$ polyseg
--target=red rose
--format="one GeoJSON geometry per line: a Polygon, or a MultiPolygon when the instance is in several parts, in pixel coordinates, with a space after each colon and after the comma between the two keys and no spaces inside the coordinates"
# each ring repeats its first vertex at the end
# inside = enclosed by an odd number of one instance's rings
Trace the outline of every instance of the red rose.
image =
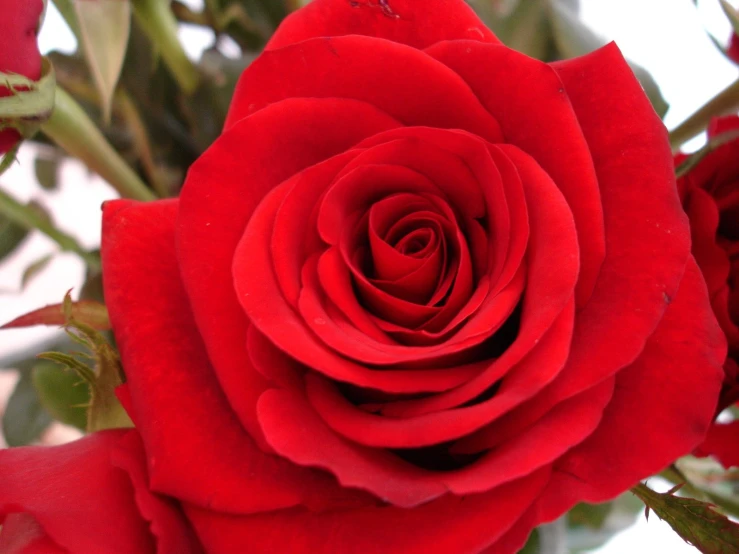
{"type": "MultiPolygon", "coordinates": [[[[725,381],[718,407],[719,412],[739,399],[739,117],[731,116],[711,121],[708,131],[709,141],[723,136],[727,141],[705,157],[683,177],[678,180],[678,187],[684,208],[690,220],[693,253],[706,281],[713,310],[728,340],[729,349],[725,364],[725,381]]],[[[698,453],[704,455],[714,454],[726,467],[739,465],[739,421],[727,424],[717,424],[712,427],[705,442],[701,445],[698,453]]],[[[678,165],[688,157],[680,153],[675,159],[678,165]]]]}
{"type": "Polygon", "coordinates": [[[199,554],[201,550],[179,509],[171,502],[149,492],[146,480],[146,468],[140,439],[135,431],[104,431],[62,446],[14,448],[0,451],[0,551],[5,553],[86,554],[96,553],[117,554],[199,554]]]}
{"type": "Polygon", "coordinates": [[[124,393],[147,450],[152,488],[180,499],[207,552],[455,552],[515,552],[536,524],[554,519],[578,502],[608,500],[691,449],[704,437],[719,393],[725,345],[690,250],[688,225],[678,198],[666,132],[617,48],[612,45],[585,57],[548,66],[502,46],[462,1],[379,1],[318,0],[286,19],[263,54],[242,75],[223,135],[191,169],[180,200],[153,203],[111,202],[104,209],[103,254],[106,299],[127,377],[124,393]]]}
{"type": "Polygon", "coordinates": [[[736,63],[739,64],[739,37],[736,33],[732,33],[726,53],[729,58],[736,63]]]}
{"type": "MultiPolygon", "coordinates": [[[[44,7],[43,0],[24,0],[4,2],[0,19],[0,72],[20,74],[34,81],[39,79],[41,74],[41,57],[37,43],[37,34],[40,17],[44,7]]],[[[0,130],[0,153],[4,153],[11,149],[21,137],[15,129],[0,130]]],[[[0,97],[10,96],[11,92],[7,87],[0,85],[0,97]]]]}

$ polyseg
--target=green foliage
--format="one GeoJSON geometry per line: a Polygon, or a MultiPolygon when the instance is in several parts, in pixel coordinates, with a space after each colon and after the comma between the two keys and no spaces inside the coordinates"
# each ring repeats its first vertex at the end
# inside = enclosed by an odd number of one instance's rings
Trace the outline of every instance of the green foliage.
{"type": "Polygon", "coordinates": [[[73,3],[83,49],[96,87],[100,95],[104,121],[109,123],[113,96],[120,74],[127,47],[131,22],[131,5],[130,1],[105,0],[96,2],[78,1],[73,3]]]}
{"type": "Polygon", "coordinates": [[[80,379],[78,375],[70,371],[61,371],[57,364],[42,361],[35,366],[32,371],[32,380],[41,404],[54,419],[82,430],[86,430],[87,424],[86,409],[90,400],[89,388],[80,379]]]}
{"type": "Polygon", "coordinates": [[[5,409],[2,420],[2,429],[6,443],[10,446],[23,446],[36,441],[52,421],[51,417],[42,405],[32,381],[31,374],[27,371],[22,371],[19,379],[5,409]]]}
{"type": "Polygon", "coordinates": [[[28,229],[12,221],[0,212],[0,261],[9,255],[22,243],[29,233],[28,229]]]}
{"type": "Polygon", "coordinates": [[[122,383],[123,377],[118,354],[100,333],[92,327],[74,318],[71,298],[67,292],[63,305],[63,312],[66,319],[65,329],[71,340],[84,347],[86,352],[71,354],[56,352],[45,352],[38,357],[55,362],[74,372],[87,384],[90,398],[87,411],[87,431],[92,432],[109,428],[132,427],[133,424],[115,395],[115,388],[122,383]],[[86,364],[87,359],[93,362],[93,368],[86,364]]]}

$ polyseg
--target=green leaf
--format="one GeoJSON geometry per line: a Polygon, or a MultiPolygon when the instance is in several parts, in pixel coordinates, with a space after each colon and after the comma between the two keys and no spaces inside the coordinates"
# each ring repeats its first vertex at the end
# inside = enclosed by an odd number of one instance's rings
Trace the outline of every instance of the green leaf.
{"type": "Polygon", "coordinates": [[[26,267],[21,278],[21,291],[46,267],[53,258],[53,254],[47,254],[36,260],[26,267]]]}
{"type": "Polygon", "coordinates": [[[42,131],[58,145],[72,155],[76,157],[111,184],[123,197],[146,201],[155,199],[155,195],[141,180],[135,171],[124,161],[116,150],[112,147],[98,128],[72,96],[59,87],[57,91],[53,114],[42,126],[42,131]]]}
{"type": "Polygon", "coordinates": [[[53,418],[66,424],[85,430],[87,425],[86,409],[90,400],[89,389],[76,373],[64,371],[56,364],[48,362],[40,362],[32,369],[32,380],[41,403],[53,418]]]}
{"type": "Polygon", "coordinates": [[[27,236],[30,231],[10,220],[0,212],[0,260],[2,260],[14,251],[23,241],[27,236]]]}
{"type": "Polygon", "coordinates": [[[723,10],[730,22],[735,33],[739,35],[739,10],[733,6],[726,0],[719,0],[720,3],[723,10]]]}
{"type": "Polygon", "coordinates": [[[187,94],[193,93],[200,79],[200,75],[196,66],[187,56],[178,37],[177,21],[170,7],[170,3],[160,0],[130,0],[137,20],[159,50],[164,61],[182,90],[187,94]]]}
{"type": "Polygon", "coordinates": [[[585,526],[596,530],[601,528],[604,524],[613,507],[610,503],[596,504],[579,503],[567,515],[569,524],[576,526],[585,526]]]}
{"type": "Polygon", "coordinates": [[[691,498],[675,496],[674,492],[679,489],[679,485],[666,493],[659,493],[652,490],[640,483],[632,489],[632,493],[645,502],[647,518],[651,509],[661,519],[665,521],[688,543],[694,546],[704,554],[736,554],[739,550],[739,526],[720,513],[716,512],[711,504],[691,498]]]}
{"type": "Polygon", "coordinates": [[[505,1],[491,2],[487,0],[479,0],[474,3],[475,7],[499,39],[509,47],[536,59],[549,60],[553,47],[551,26],[548,20],[548,0],[505,1]]]}
{"type": "Polygon", "coordinates": [[[522,550],[520,550],[518,554],[540,554],[540,546],[539,533],[537,529],[534,529],[528,539],[522,550]]]}
{"type": "Polygon", "coordinates": [[[126,0],[74,0],[74,6],[83,48],[95,84],[101,98],[104,122],[110,121],[113,96],[121,71],[126,52],[131,27],[131,3],[126,0]]]}
{"type": "Polygon", "coordinates": [[[43,189],[48,190],[55,190],[58,184],[59,168],[61,157],[55,153],[50,155],[44,154],[37,155],[34,160],[34,168],[37,180],[43,189]]]}
{"type": "MultiPolygon", "coordinates": [[[[68,319],[64,315],[63,304],[55,304],[46,306],[23,315],[1,326],[0,329],[18,328],[39,325],[53,325],[58,326],[65,325],[68,319]]],[[[94,301],[83,300],[71,303],[71,317],[77,321],[98,330],[107,330],[111,328],[107,310],[104,304],[94,301]]]]}
{"type": "Polygon", "coordinates": [[[62,309],[67,321],[65,328],[69,337],[86,348],[90,354],[83,354],[76,357],[58,352],[49,352],[39,355],[40,358],[53,361],[73,370],[88,384],[90,397],[87,415],[87,431],[92,432],[111,428],[132,427],[133,424],[115,394],[115,389],[124,381],[118,354],[98,331],[86,324],[76,320],[73,315],[74,306],[68,292],[62,305],[62,309]],[[79,360],[80,356],[94,359],[94,370],[79,360]]]}
{"type": "Polygon", "coordinates": [[[36,441],[51,422],[51,417],[41,403],[34,386],[29,372],[23,371],[6,407],[2,420],[3,433],[5,440],[9,446],[23,446],[36,441]]]}

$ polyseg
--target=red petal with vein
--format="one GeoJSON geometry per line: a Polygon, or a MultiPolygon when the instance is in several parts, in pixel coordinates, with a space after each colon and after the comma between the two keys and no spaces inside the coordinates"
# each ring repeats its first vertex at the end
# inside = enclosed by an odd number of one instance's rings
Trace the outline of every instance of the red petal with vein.
{"type": "Polygon", "coordinates": [[[424,48],[439,41],[448,40],[469,39],[495,43],[499,42],[463,0],[426,0],[420,10],[413,0],[317,0],[286,18],[268,43],[267,49],[275,49],[311,38],[351,35],[362,35],[385,39],[419,48],[424,48]]]}
{"type": "MultiPolygon", "coordinates": [[[[105,204],[102,256],[105,275],[105,293],[127,380],[133,418],[139,429],[148,454],[150,481],[155,490],[212,508],[250,512],[304,504],[322,507],[356,502],[355,495],[340,489],[328,475],[301,469],[288,462],[262,452],[240,424],[223,394],[202,344],[181,283],[175,250],[174,233],[178,201],[164,201],[143,204],[116,200],[105,204]],[[218,440],[213,440],[213,429],[218,429],[218,440]]],[[[257,377],[263,379],[249,364],[245,367],[257,377]]],[[[246,329],[241,341],[246,344],[246,329]]]]}
{"type": "Polygon", "coordinates": [[[404,509],[386,506],[339,512],[313,513],[303,510],[284,510],[264,515],[243,517],[226,515],[185,506],[186,511],[207,551],[212,554],[230,554],[241,545],[249,544],[249,552],[256,554],[271,554],[275,552],[289,552],[293,554],[310,554],[359,553],[405,554],[419,552],[427,554],[478,554],[506,533],[537,496],[547,479],[549,469],[545,468],[520,480],[487,493],[461,497],[448,496],[412,509],[404,509]]]}

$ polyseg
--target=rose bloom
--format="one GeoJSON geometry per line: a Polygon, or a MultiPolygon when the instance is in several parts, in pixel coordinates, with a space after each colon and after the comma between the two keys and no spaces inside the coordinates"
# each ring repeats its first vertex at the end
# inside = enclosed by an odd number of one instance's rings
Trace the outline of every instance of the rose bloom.
{"type": "Polygon", "coordinates": [[[106,431],[91,435],[73,443],[52,447],[26,447],[0,451],[0,552],[8,554],[104,554],[198,554],[202,552],[176,503],[148,491],[145,460],[140,439],[135,431],[106,431]]]}
{"type": "Polygon", "coordinates": [[[151,489],[179,499],[207,553],[300,553],[509,553],[519,550],[534,526],[557,518],[576,503],[607,501],[695,447],[703,438],[713,416],[721,384],[726,346],[690,248],[689,228],[678,197],[666,131],[617,48],[613,44],[585,57],[549,65],[503,47],[462,1],[317,0],[288,18],[239,82],[223,134],[191,169],[180,198],[145,204],[120,200],[104,205],[103,254],[106,301],[128,380],[119,393],[142,436],[151,489]]]}
{"type": "MultiPolygon", "coordinates": [[[[42,62],[36,39],[40,19],[44,6],[43,0],[26,0],[18,1],[14,0],[3,2],[0,20],[0,73],[19,74],[35,81],[40,78],[42,62]]],[[[20,134],[14,129],[0,130],[0,153],[8,152],[20,139],[20,134]]],[[[8,96],[13,93],[5,85],[0,85],[0,97],[8,96]]]]}
{"type": "MultiPolygon", "coordinates": [[[[724,142],[704,158],[682,178],[678,179],[678,185],[684,208],[690,220],[692,239],[692,250],[707,284],[713,310],[728,340],[729,350],[725,363],[725,381],[718,407],[718,412],[739,400],[739,144],[739,117],[731,116],[711,121],[708,131],[709,140],[724,142]]],[[[704,455],[713,455],[727,467],[739,465],[739,422],[712,425],[705,443],[701,445],[697,453],[704,455]]],[[[687,159],[687,155],[681,154],[675,158],[678,165],[687,159]]]]}

